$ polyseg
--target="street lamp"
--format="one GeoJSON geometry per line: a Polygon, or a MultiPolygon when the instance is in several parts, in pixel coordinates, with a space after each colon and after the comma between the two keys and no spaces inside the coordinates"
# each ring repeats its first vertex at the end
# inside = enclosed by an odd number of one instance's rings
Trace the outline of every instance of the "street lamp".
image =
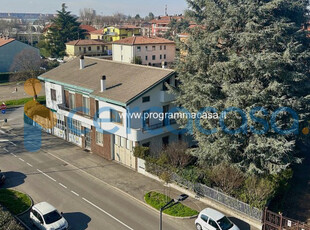
{"type": "Polygon", "coordinates": [[[187,199],[188,197],[189,196],[185,194],[181,194],[177,199],[172,199],[162,207],[160,209],[160,230],[162,230],[162,212],[167,209],[187,199]]]}

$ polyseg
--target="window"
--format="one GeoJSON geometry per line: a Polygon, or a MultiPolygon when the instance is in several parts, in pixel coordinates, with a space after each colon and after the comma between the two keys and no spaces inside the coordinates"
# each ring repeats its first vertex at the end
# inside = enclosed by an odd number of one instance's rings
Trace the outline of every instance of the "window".
{"type": "Polygon", "coordinates": [[[152,46],[152,51],[155,51],[156,50],[156,46],[152,46]]]}
{"type": "Polygon", "coordinates": [[[126,138],[122,137],[121,138],[121,147],[126,148],[127,142],[126,138]]]}
{"type": "Polygon", "coordinates": [[[123,62],[123,55],[121,55],[121,59],[123,62]]]}
{"type": "Polygon", "coordinates": [[[160,50],[162,50],[162,44],[160,47],[160,50]]]}
{"type": "Polygon", "coordinates": [[[129,140],[127,140],[127,149],[131,151],[133,151],[133,142],[129,140]]]}
{"type": "Polygon", "coordinates": [[[209,225],[210,225],[216,229],[216,230],[220,230],[216,222],[210,218],[209,221],[209,225]]]}
{"type": "Polygon", "coordinates": [[[56,90],[55,89],[51,89],[51,99],[52,101],[56,101],[56,90]]]}
{"type": "Polygon", "coordinates": [[[143,127],[149,127],[150,125],[150,120],[149,115],[146,114],[149,114],[149,110],[147,110],[142,112],[143,116],[143,127]]]}
{"type": "Polygon", "coordinates": [[[148,46],[145,46],[145,50],[147,51],[148,50],[148,46]]]}
{"type": "Polygon", "coordinates": [[[79,49],[80,52],[82,50],[80,46],[79,49]]]}
{"type": "Polygon", "coordinates": [[[170,78],[166,80],[163,82],[163,91],[167,91],[168,89],[166,86],[166,82],[169,86],[170,84],[170,78]]]}
{"type": "Polygon", "coordinates": [[[81,136],[81,122],[79,121],[68,117],[68,121],[69,133],[76,136],[81,136]]]}
{"type": "Polygon", "coordinates": [[[121,45],[121,50],[123,50],[123,45],[121,45]]]}
{"type": "Polygon", "coordinates": [[[120,146],[120,136],[116,135],[115,136],[115,145],[120,146]]]}
{"type": "Polygon", "coordinates": [[[208,223],[208,219],[209,219],[207,216],[202,214],[201,217],[201,219],[207,223],[208,223]]]}
{"type": "Polygon", "coordinates": [[[61,130],[65,130],[65,128],[64,121],[63,121],[59,119],[57,119],[56,128],[60,129],[61,130]]]}
{"type": "Polygon", "coordinates": [[[151,101],[150,100],[150,96],[145,96],[147,97],[143,97],[142,100],[143,103],[151,101]]]}
{"type": "Polygon", "coordinates": [[[182,134],[180,132],[178,135],[178,140],[181,141],[182,141],[182,134]]]}
{"type": "Polygon", "coordinates": [[[97,46],[97,51],[101,50],[100,49],[100,46],[97,46]]]}
{"type": "Polygon", "coordinates": [[[166,59],[166,54],[164,54],[164,59],[166,59]]]}
{"type": "Polygon", "coordinates": [[[89,115],[90,113],[90,99],[87,97],[83,96],[83,113],[89,115]]]}
{"type": "Polygon", "coordinates": [[[162,55],[160,55],[160,60],[162,60],[162,55]]]}
{"type": "Polygon", "coordinates": [[[148,60],[148,56],[145,56],[145,60],[148,60]]]}
{"type": "Polygon", "coordinates": [[[98,36],[98,40],[100,40],[100,36],[98,36]]]}
{"type": "Polygon", "coordinates": [[[152,55],[152,60],[156,60],[156,55],[152,55]]]}
{"type": "Polygon", "coordinates": [[[141,46],[138,46],[137,49],[138,52],[142,51],[141,50],[141,46]]]}
{"type": "Polygon", "coordinates": [[[166,45],[164,45],[164,50],[166,50],[166,45]]]}
{"type": "Polygon", "coordinates": [[[169,136],[165,136],[167,137],[163,137],[162,140],[162,144],[163,148],[167,147],[167,146],[169,143],[169,136]]]}
{"type": "Polygon", "coordinates": [[[99,108],[99,102],[97,99],[95,102],[95,106],[96,118],[99,118],[99,111],[100,113],[99,108]]]}
{"type": "Polygon", "coordinates": [[[145,142],[147,143],[142,144],[143,147],[150,147],[150,142],[145,142]]]}
{"type": "Polygon", "coordinates": [[[123,122],[122,113],[118,111],[111,109],[110,112],[111,122],[122,124],[123,124],[123,122]]]}
{"type": "Polygon", "coordinates": [[[103,133],[96,131],[96,144],[99,145],[103,146],[103,133]]]}
{"type": "Polygon", "coordinates": [[[69,108],[71,109],[75,108],[75,94],[71,93],[69,93],[69,108]]]}
{"type": "Polygon", "coordinates": [[[91,51],[91,47],[88,47],[88,51],[91,51]]]}

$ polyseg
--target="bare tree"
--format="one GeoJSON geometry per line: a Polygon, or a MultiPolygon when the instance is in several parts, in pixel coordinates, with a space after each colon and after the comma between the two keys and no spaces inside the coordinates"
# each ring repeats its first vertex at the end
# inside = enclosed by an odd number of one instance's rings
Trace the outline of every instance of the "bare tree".
{"type": "Polygon", "coordinates": [[[42,62],[39,53],[33,49],[25,49],[20,52],[20,53],[16,55],[11,66],[10,71],[13,72],[17,72],[17,74],[9,80],[13,81],[17,81],[26,80],[30,78],[36,78],[40,71],[41,63],[42,62]]]}
{"type": "Polygon", "coordinates": [[[171,165],[175,167],[185,167],[190,163],[192,162],[193,158],[192,156],[186,153],[186,151],[188,148],[188,144],[184,142],[174,142],[170,144],[164,149],[164,153],[166,153],[168,158],[171,165]]]}
{"type": "Polygon", "coordinates": [[[85,8],[80,10],[80,22],[81,20],[82,24],[87,25],[91,25],[95,22],[96,16],[96,11],[94,9],[90,8],[85,8]]]}

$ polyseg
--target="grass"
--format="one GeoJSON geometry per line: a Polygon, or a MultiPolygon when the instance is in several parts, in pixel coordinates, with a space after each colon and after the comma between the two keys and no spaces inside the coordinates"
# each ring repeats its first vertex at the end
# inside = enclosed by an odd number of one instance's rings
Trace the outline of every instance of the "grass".
{"type": "MultiPolygon", "coordinates": [[[[12,100],[5,101],[5,104],[8,106],[12,106],[23,105],[27,103],[28,102],[33,100],[33,97],[28,97],[30,98],[24,98],[12,100]]],[[[44,104],[46,100],[45,96],[39,96],[37,99],[38,102],[42,104],[42,103],[44,104]]]]}
{"type": "MultiPolygon", "coordinates": [[[[162,207],[169,201],[172,199],[163,194],[157,192],[151,191],[146,194],[144,198],[145,198],[146,203],[155,208],[158,210],[162,207]]],[[[178,203],[178,204],[163,211],[166,214],[177,217],[188,217],[196,215],[198,215],[199,212],[190,208],[186,206],[181,203],[178,203]]]]}
{"type": "Polygon", "coordinates": [[[30,199],[27,195],[17,191],[9,189],[0,189],[0,204],[2,205],[10,211],[13,215],[17,215],[25,211],[30,207],[32,203],[30,199]]]}

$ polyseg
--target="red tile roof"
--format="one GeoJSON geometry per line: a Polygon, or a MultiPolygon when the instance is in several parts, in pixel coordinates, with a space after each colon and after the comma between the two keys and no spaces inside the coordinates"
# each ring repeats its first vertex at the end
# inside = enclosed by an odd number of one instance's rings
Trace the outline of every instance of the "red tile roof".
{"type": "Polygon", "coordinates": [[[92,26],[88,25],[80,25],[80,28],[86,30],[87,32],[91,32],[96,30],[97,29],[92,26]]]}
{"type": "Polygon", "coordinates": [[[16,39],[11,38],[5,39],[7,38],[0,38],[0,47],[5,45],[15,40],[16,39]]]}
{"type": "Polygon", "coordinates": [[[133,45],[150,44],[175,44],[175,42],[164,38],[157,37],[139,36],[132,36],[134,37],[130,37],[113,42],[113,44],[128,44],[133,45]]]}
{"type": "Polygon", "coordinates": [[[73,41],[67,42],[66,45],[82,46],[83,45],[101,45],[105,44],[104,42],[95,40],[75,40],[73,41]]]}
{"type": "Polygon", "coordinates": [[[103,33],[104,29],[99,29],[97,30],[91,31],[90,34],[98,34],[103,35],[103,33]]]}
{"type": "Polygon", "coordinates": [[[173,19],[179,20],[184,19],[184,16],[162,16],[160,17],[152,20],[149,22],[153,24],[156,23],[171,23],[169,22],[173,19]]]}

